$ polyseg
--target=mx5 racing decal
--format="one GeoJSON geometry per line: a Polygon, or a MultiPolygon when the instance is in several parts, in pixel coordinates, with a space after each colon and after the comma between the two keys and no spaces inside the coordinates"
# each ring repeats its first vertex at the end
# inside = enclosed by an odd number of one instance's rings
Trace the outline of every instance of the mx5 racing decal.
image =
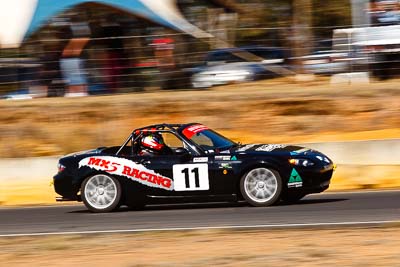
{"type": "Polygon", "coordinates": [[[136,163],[127,159],[109,156],[93,156],[82,159],[79,163],[79,168],[86,166],[100,171],[104,171],[111,174],[127,177],[127,178],[145,185],[151,187],[159,188],[167,190],[173,190],[173,180],[169,178],[156,173],[152,170],[148,169],[144,166],[136,163]]]}

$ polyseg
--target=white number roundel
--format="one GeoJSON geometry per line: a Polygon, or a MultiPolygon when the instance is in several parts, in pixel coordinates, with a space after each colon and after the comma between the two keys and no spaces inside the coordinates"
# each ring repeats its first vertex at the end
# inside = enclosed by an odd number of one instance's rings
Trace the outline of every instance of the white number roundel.
{"type": "Polygon", "coordinates": [[[192,191],[205,190],[209,190],[208,164],[178,164],[173,166],[173,170],[174,188],[175,191],[192,191]]]}

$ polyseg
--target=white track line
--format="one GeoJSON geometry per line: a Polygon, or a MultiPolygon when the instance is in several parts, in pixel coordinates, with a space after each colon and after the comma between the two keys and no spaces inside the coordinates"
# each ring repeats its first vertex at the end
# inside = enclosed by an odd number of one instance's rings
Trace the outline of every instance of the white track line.
{"type": "Polygon", "coordinates": [[[390,220],[386,221],[370,221],[348,222],[338,222],[316,223],[306,223],[284,224],[247,225],[219,226],[210,227],[206,226],[202,227],[178,227],[166,228],[134,229],[106,230],[94,231],[82,231],[60,232],[45,232],[31,233],[9,234],[0,234],[0,237],[21,237],[38,236],[61,235],[69,235],[92,234],[119,233],[132,233],[145,232],[168,231],[183,231],[206,230],[225,230],[256,229],[279,228],[299,228],[303,227],[340,226],[352,226],[375,225],[395,223],[397,224],[400,223],[400,220],[390,220]]]}

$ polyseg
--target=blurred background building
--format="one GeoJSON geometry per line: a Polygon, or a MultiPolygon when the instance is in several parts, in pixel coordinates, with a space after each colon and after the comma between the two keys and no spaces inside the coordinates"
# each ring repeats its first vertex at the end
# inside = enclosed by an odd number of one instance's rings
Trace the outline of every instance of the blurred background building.
{"type": "Polygon", "coordinates": [[[158,89],[204,88],[220,84],[298,74],[334,75],[340,73],[364,73],[377,78],[390,78],[398,75],[400,28],[399,0],[342,0],[332,1],[298,0],[269,1],[261,0],[180,0],[176,1],[136,0],[104,0],[98,1],[76,0],[53,1],[49,0],[2,1],[0,11],[0,93],[5,98],[17,98],[47,96],[77,96],[91,94],[119,93],[158,89]]]}

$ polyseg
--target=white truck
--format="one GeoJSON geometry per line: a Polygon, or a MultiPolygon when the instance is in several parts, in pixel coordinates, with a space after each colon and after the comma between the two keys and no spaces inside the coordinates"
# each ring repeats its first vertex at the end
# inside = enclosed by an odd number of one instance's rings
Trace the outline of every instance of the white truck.
{"type": "Polygon", "coordinates": [[[350,71],[362,71],[368,70],[375,76],[382,79],[389,78],[394,76],[400,74],[400,25],[392,25],[390,26],[364,27],[358,28],[337,29],[333,31],[333,50],[347,52],[349,56],[350,71]]]}

